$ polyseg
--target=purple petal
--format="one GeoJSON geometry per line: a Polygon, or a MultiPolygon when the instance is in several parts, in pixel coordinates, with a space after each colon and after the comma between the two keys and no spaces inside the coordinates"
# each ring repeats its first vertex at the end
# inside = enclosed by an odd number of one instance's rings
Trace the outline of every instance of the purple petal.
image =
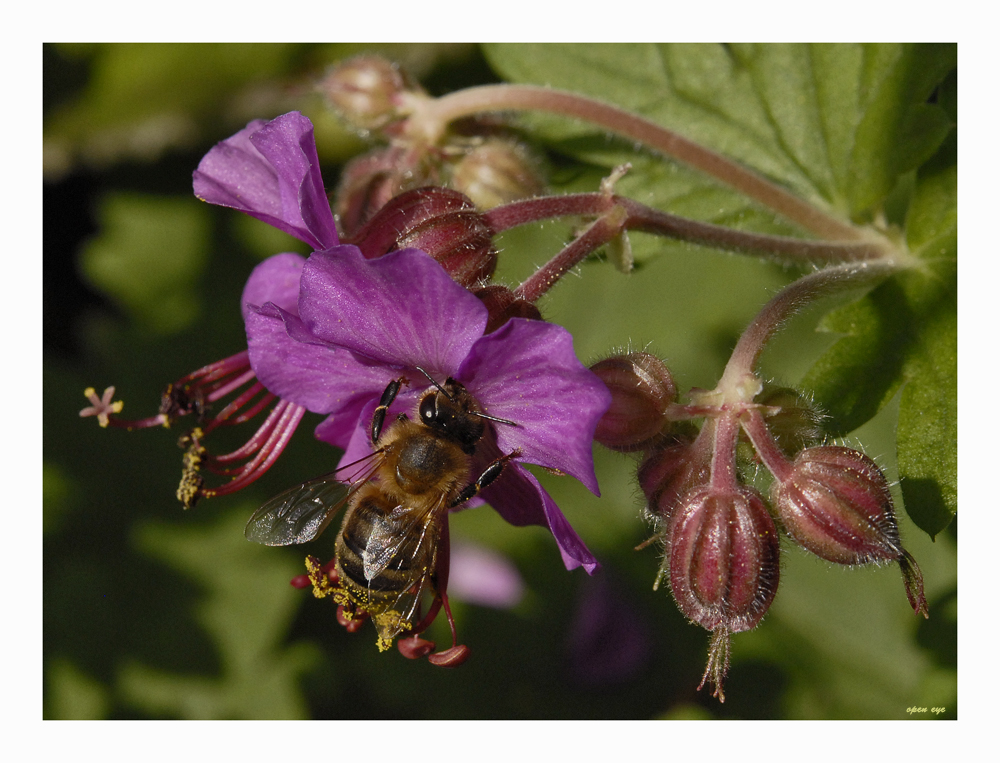
{"type": "MultiPolygon", "coordinates": [[[[331,417],[320,424],[316,430],[317,438],[343,448],[345,452],[341,460],[344,464],[356,461],[370,454],[373,450],[370,437],[372,417],[386,385],[384,383],[377,393],[366,398],[357,397],[354,407],[341,413],[339,421],[331,417]]],[[[417,393],[402,389],[386,415],[386,430],[399,413],[405,413],[413,417],[418,397],[417,393]]]]}
{"type": "MultiPolygon", "coordinates": [[[[314,429],[314,435],[317,439],[339,448],[346,450],[358,424],[358,415],[351,416],[352,411],[346,409],[325,419],[314,429]]],[[[342,463],[347,463],[342,457],[342,463]]]]}
{"type": "Polygon", "coordinates": [[[518,426],[494,424],[498,445],[505,454],[519,448],[523,454],[519,460],[559,470],[577,478],[593,492],[599,494],[592,456],[592,440],[597,423],[610,404],[611,396],[604,384],[575,357],[570,334],[562,327],[540,321],[513,319],[501,328],[477,341],[455,378],[466,386],[490,415],[514,421],[518,426]]]}
{"type": "Polygon", "coordinates": [[[345,347],[379,362],[398,368],[419,366],[440,380],[454,373],[485,328],[488,312],[480,301],[452,280],[438,263],[422,251],[411,249],[397,251],[368,261],[355,246],[341,246],[328,251],[314,253],[304,267],[298,311],[311,334],[333,344],[345,347]]]}
{"type": "Polygon", "coordinates": [[[573,529],[554,501],[531,473],[514,463],[508,466],[497,481],[482,491],[481,495],[506,521],[515,526],[538,525],[549,528],[557,543],[567,570],[581,566],[592,575],[599,565],[596,559],[573,529]]]}
{"type": "Polygon", "coordinates": [[[484,606],[505,609],[516,606],[523,597],[525,586],[516,566],[507,558],[478,545],[468,543],[454,542],[450,552],[448,592],[449,596],[484,606]]]}
{"type": "Polygon", "coordinates": [[[257,120],[235,135],[212,148],[201,161],[193,176],[194,193],[198,198],[213,204],[234,208],[272,225],[309,244],[314,249],[326,249],[339,243],[332,213],[323,185],[311,121],[298,112],[290,112],[267,123],[257,120]]]}
{"type": "Polygon", "coordinates": [[[270,392],[317,413],[325,413],[357,419],[359,408],[372,398],[377,399],[393,375],[390,369],[362,362],[347,350],[330,346],[311,336],[296,316],[270,302],[261,307],[248,309],[245,317],[251,366],[258,378],[270,392]]]}
{"type": "Polygon", "coordinates": [[[241,301],[244,320],[247,318],[248,306],[256,307],[269,302],[294,315],[298,314],[297,306],[299,291],[299,282],[305,258],[297,254],[285,253],[270,257],[254,268],[244,289],[241,301]]]}

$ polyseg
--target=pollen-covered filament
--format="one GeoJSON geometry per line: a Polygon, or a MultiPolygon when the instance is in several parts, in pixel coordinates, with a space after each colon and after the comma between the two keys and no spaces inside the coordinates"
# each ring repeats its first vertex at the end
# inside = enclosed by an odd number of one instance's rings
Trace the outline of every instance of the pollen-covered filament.
{"type": "Polygon", "coordinates": [[[162,396],[158,415],[138,420],[125,420],[116,416],[122,409],[122,401],[112,402],[114,387],[106,389],[102,398],[98,398],[93,388],[88,388],[85,393],[92,405],[80,411],[80,416],[96,416],[101,426],[111,426],[128,430],[160,426],[169,427],[178,419],[192,413],[197,415],[198,425],[180,439],[179,445],[185,449],[181,482],[177,496],[186,509],[192,507],[199,498],[227,494],[246,487],[265,473],[284,450],[306,409],[276,397],[258,381],[250,365],[247,350],[205,366],[168,385],[162,396]],[[243,424],[267,409],[277,399],[261,426],[242,447],[222,455],[210,455],[205,444],[208,435],[219,427],[243,424]],[[203,469],[215,474],[229,476],[231,481],[216,487],[206,487],[201,473],[203,469]],[[210,415],[211,405],[231,395],[235,395],[218,413],[210,415]]]}

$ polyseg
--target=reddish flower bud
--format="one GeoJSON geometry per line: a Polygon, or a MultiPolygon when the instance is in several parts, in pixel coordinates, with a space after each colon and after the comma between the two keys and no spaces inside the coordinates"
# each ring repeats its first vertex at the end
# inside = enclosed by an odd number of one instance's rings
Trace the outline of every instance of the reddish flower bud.
{"type": "Polygon", "coordinates": [[[706,483],[709,477],[709,462],[704,459],[698,460],[692,450],[693,438],[677,435],[659,444],[648,452],[639,467],[637,477],[640,487],[647,499],[647,511],[660,522],[668,523],[675,508],[685,496],[695,488],[706,483]]]}
{"type": "Polygon", "coordinates": [[[351,124],[362,129],[378,129],[398,117],[398,95],[406,91],[417,91],[416,87],[396,65],[378,56],[362,55],[347,60],[334,67],[319,84],[318,88],[329,103],[351,124]]]}
{"type": "Polygon", "coordinates": [[[767,427],[784,453],[791,457],[803,449],[818,443],[822,436],[821,423],[823,416],[806,396],[793,389],[782,387],[771,387],[756,397],[755,402],[765,406],[781,408],[779,412],[766,416],[767,427]]]}
{"type": "Polygon", "coordinates": [[[902,552],[889,485],[875,462],[857,450],[837,446],[820,446],[801,451],[795,459],[787,478],[775,482],[772,490],[775,507],[787,533],[800,545],[824,559],[842,564],[863,564],[884,560],[897,560],[902,552]]]}
{"type": "Polygon", "coordinates": [[[369,260],[393,250],[413,247],[424,251],[438,261],[455,281],[464,286],[470,286],[491,276],[496,267],[497,253],[492,243],[494,232],[469,199],[459,192],[439,186],[428,186],[403,193],[390,200],[353,236],[344,242],[356,244],[369,260]]]}
{"type": "Polygon", "coordinates": [[[416,154],[404,148],[392,147],[376,150],[352,160],[345,166],[335,196],[333,210],[339,221],[339,228],[345,240],[355,236],[361,227],[367,222],[391,199],[406,190],[425,185],[433,181],[431,170],[416,154]]]}
{"type": "Polygon", "coordinates": [[[537,320],[541,320],[541,313],[534,304],[518,297],[511,288],[498,284],[491,284],[470,289],[471,293],[481,300],[488,309],[489,317],[484,333],[488,334],[499,328],[512,318],[516,317],[537,320]]]}
{"type": "Polygon", "coordinates": [[[693,490],[675,510],[671,523],[669,567],[672,591],[683,614],[708,630],[734,632],[749,630],[758,624],[773,600],[779,582],[779,542],[776,528],[761,497],[752,489],[721,490],[706,485],[693,490]]]}
{"type": "Polygon", "coordinates": [[[775,507],[787,533],[800,545],[824,559],[841,564],[861,564],[897,561],[902,571],[908,599],[915,612],[928,616],[921,572],[912,556],[902,548],[888,482],[874,461],[858,451],[841,446],[820,446],[801,451],[795,459],[787,476],[775,481],[772,491],[775,507]]]}
{"type": "Polygon", "coordinates": [[[676,400],[677,390],[668,368],[655,356],[641,351],[606,359],[594,364],[590,369],[605,383],[612,395],[611,406],[598,423],[594,439],[607,447],[624,452],[638,450],[650,444],[668,422],[666,415],[667,407],[676,400]]]}
{"type": "Polygon", "coordinates": [[[489,139],[469,150],[452,168],[451,186],[464,193],[472,199],[480,209],[489,209],[499,205],[541,194],[544,189],[544,183],[536,160],[532,158],[525,147],[511,140],[489,139]]]}

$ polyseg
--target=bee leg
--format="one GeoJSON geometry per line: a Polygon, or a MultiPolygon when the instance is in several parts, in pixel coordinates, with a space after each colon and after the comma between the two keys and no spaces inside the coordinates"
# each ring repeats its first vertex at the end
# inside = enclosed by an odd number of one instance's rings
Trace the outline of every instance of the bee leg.
{"type": "Polygon", "coordinates": [[[508,461],[521,455],[520,450],[516,450],[511,453],[500,457],[491,462],[476,481],[464,488],[452,502],[450,508],[461,504],[475,496],[483,489],[496,480],[501,474],[508,461]]]}
{"type": "Polygon", "coordinates": [[[380,399],[378,407],[375,409],[372,420],[370,433],[371,441],[374,445],[378,442],[384,423],[388,408],[395,399],[401,386],[406,383],[405,378],[399,378],[390,382],[385,389],[380,399]]]}

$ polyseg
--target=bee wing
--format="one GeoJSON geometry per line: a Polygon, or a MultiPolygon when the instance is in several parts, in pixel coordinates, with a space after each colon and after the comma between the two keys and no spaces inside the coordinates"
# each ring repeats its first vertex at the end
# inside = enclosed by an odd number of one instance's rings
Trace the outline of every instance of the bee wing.
{"type": "Polygon", "coordinates": [[[311,480],[283,492],[263,504],[251,517],[246,526],[244,533],[248,540],[270,546],[278,546],[302,543],[312,540],[324,531],[336,513],[349,501],[351,497],[371,476],[381,463],[381,453],[377,452],[367,458],[341,468],[334,472],[311,480]],[[352,474],[349,470],[363,462],[363,466],[352,474]]]}
{"type": "Polygon", "coordinates": [[[433,590],[433,579],[436,569],[437,546],[427,549],[427,544],[437,544],[440,537],[440,530],[435,523],[443,520],[446,515],[443,497],[429,509],[417,511],[402,505],[397,507],[389,518],[395,521],[395,525],[379,522],[373,529],[371,540],[362,555],[366,578],[370,580],[390,566],[397,560],[409,562],[415,560],[425,560],[425,565],[414,569],[411,584],[401,591],[389,609],[398,613],[398,617],[376,619],[376,625],[382,638],[392,640],[413,625],[418,616],[420,603],[425,591],[433,590]],[[414,545],[405,548],[415,535],[417,539],[414,545]]]}
{"type": "Polygon", "coordinates": [[[419,558],[424,543],[429,542],[429,531],[442,501],[428,509],[416,510],[400,504],[386,518],[378,518],[373,521],[367,544],[361,555],[364,573],[367,580],[372,580],[386,569],[396,559],[405,554],[412,558],[419,558]],[[404,550],[403,546],[411,543],[415,535],[418,539],[411,549],[404,550]]]}

